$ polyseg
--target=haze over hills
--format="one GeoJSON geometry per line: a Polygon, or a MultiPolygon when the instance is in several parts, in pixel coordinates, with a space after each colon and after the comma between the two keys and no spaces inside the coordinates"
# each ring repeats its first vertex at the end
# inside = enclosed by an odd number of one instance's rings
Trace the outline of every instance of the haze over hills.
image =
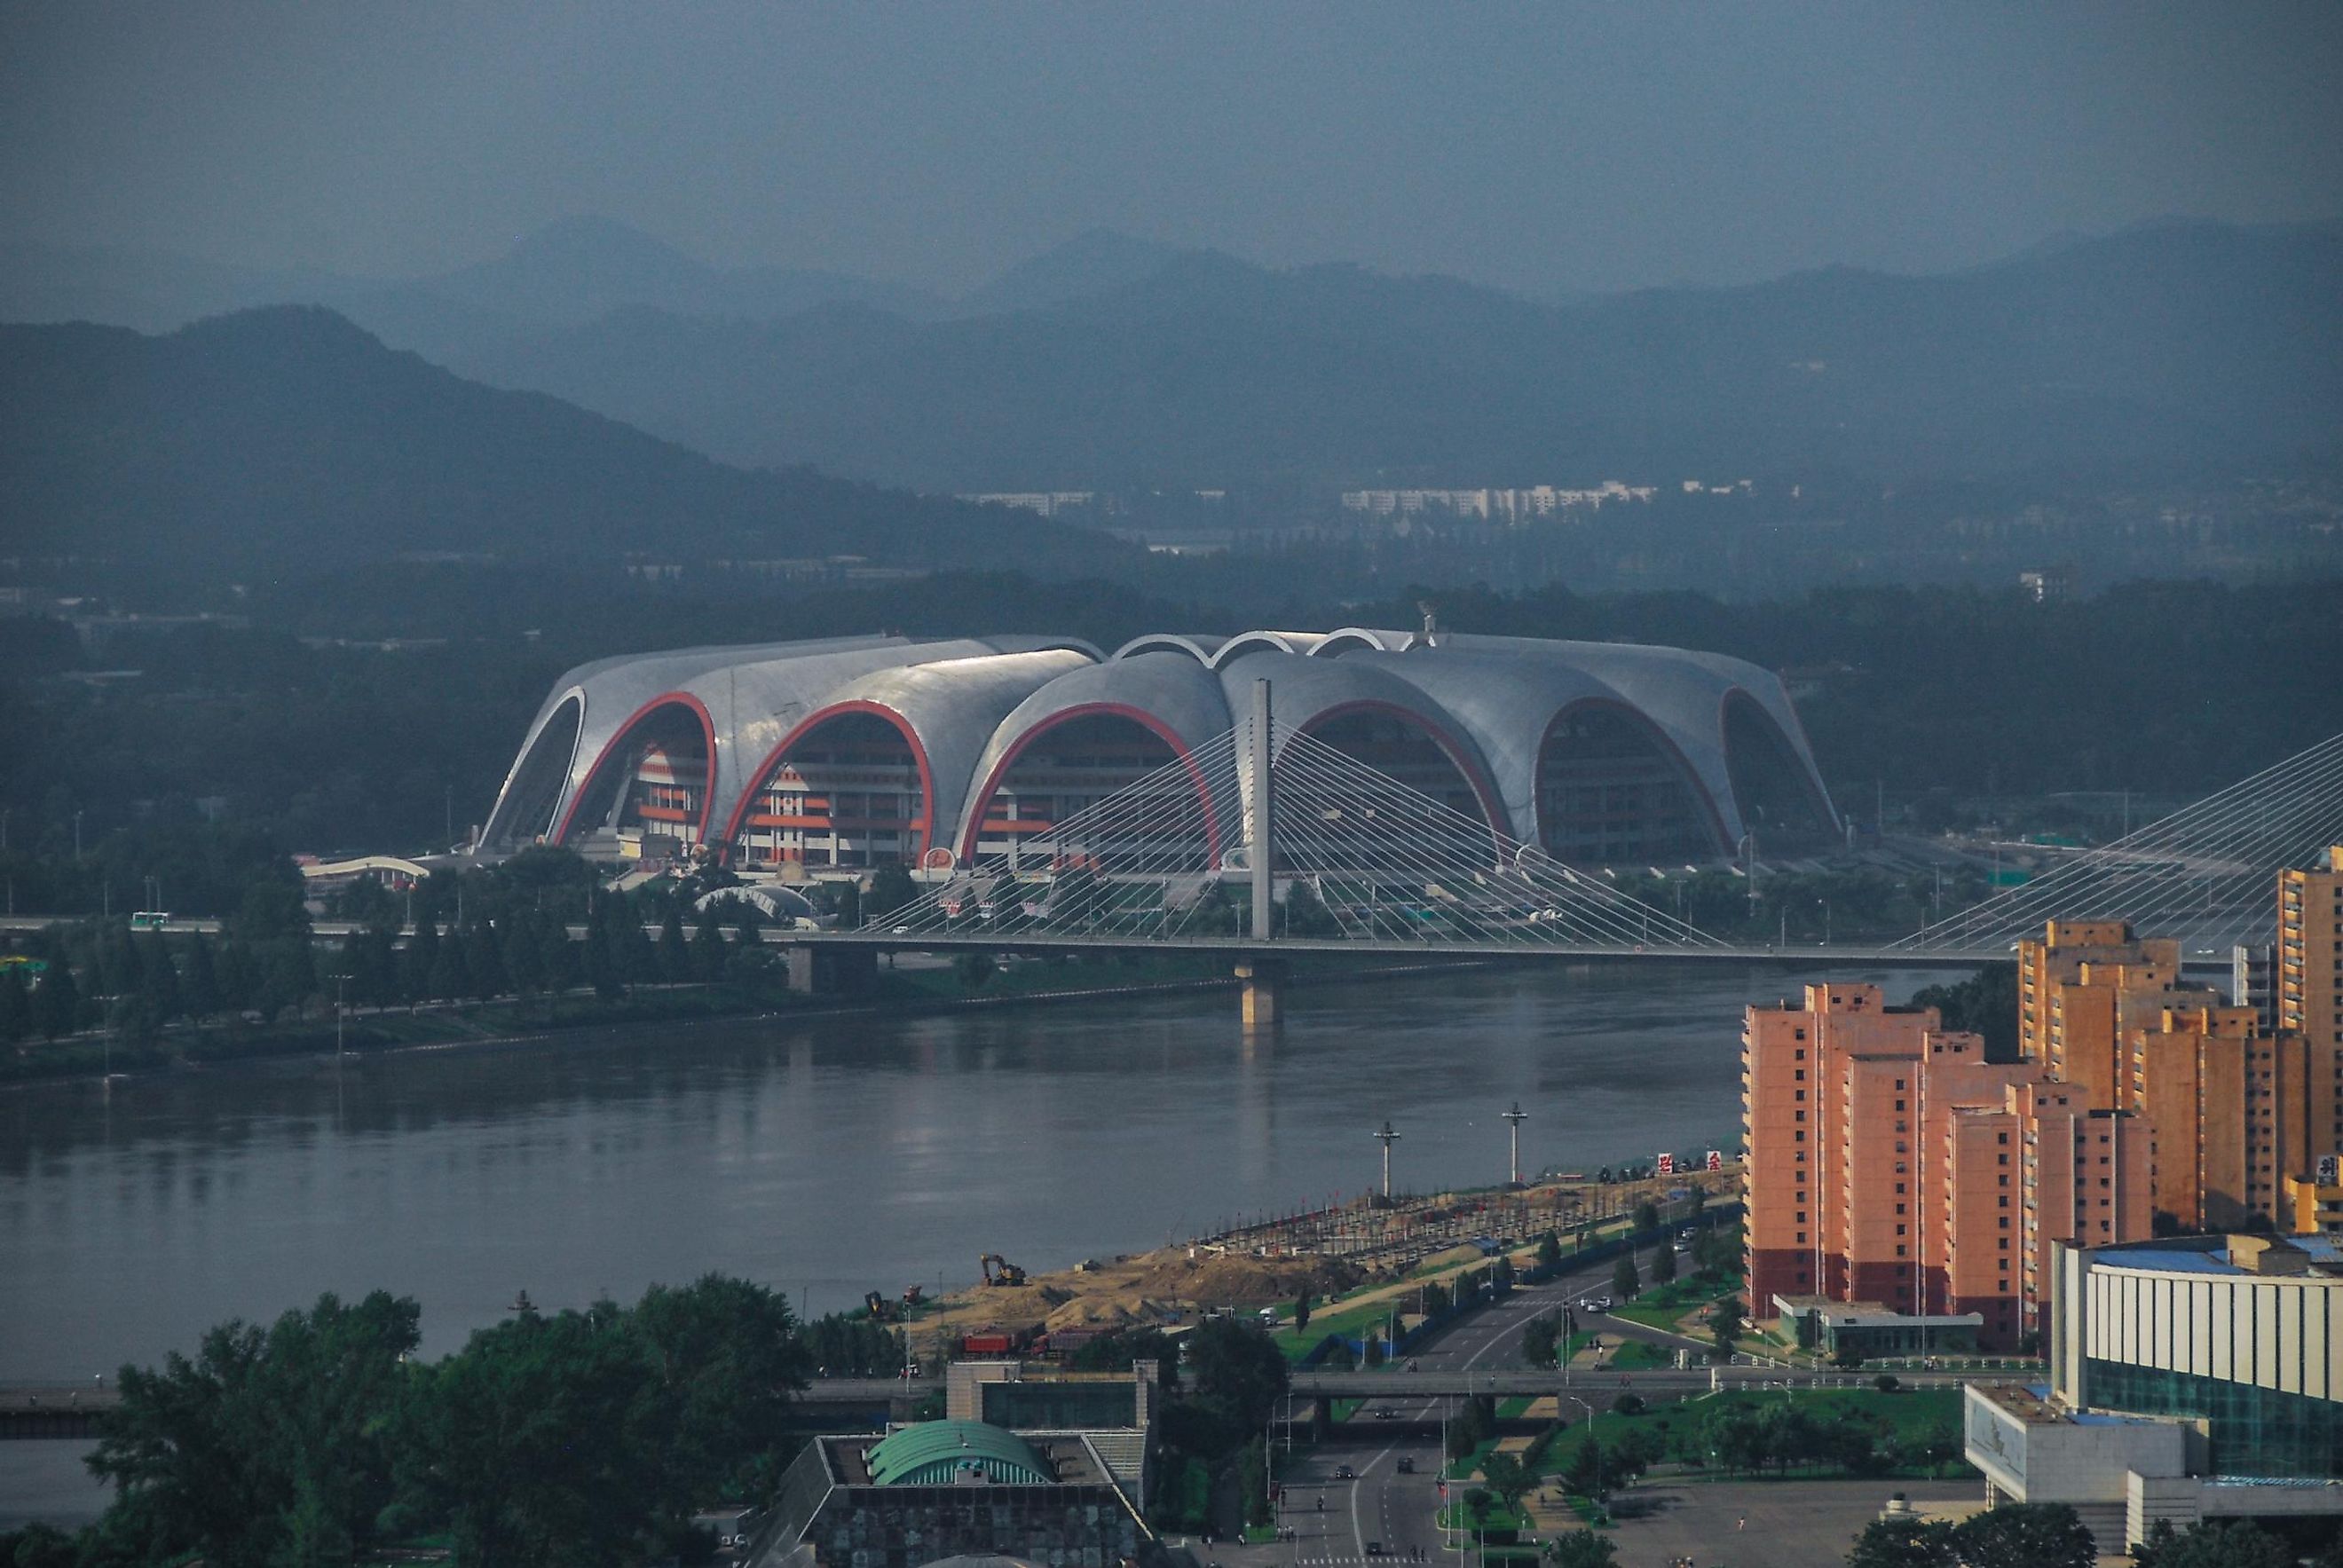
{"type": "Polygon", "coordinates": [[[25,240],[0,243],[0,322],[55,323],[81,320],[164,333],[208,317],[269,304],[312,304],[330,307],[396,346],[443,359],[479,352],[504,337],[529,330],[574,327],[618,311],[647,307],[686,317],[764,322],[829,306],[850,303],[916,321],[1039,307],[1132,283],[1180,253],[1176,248],[1101,230],[1089,231],[1024,261],[959,300],[903,284],[820,269],[778,266],[717,268],[624,224],[587,216],[562,220],[518,239],[504,255],[435,276],[401,280],[352,276],[317,269],[282,270],[233,266],[159,251],[46,245],[25,240]]]}
{"type": "Polygon", "coordinates": [[[715,269],[620,224],[575,218],[525,237],[502,257],[434,278],[391,284],[320,275],[252,273],[139,253],[0,247],[0,317],[111,320],[152,330],[269,299],[324,301],[388,341],[490,384],[551,394],[739,465],[811,465],[885,483],[945,491],[1278,484],[1468,486],[1842,471],[1894,481],[2182,464],[2249,469],[2335,461],[2343,404],[2343,228],[2161,222],[2097,238],[2059,234],[1996,266],[1921,278],[1835,267],[1735,289],[1664,288],[1557,306],[1434,276],[1396,277],[1335,264],[1284,271],[1096,229],[1053,247],[957,301],[870,280],[787,268],[715,269]]]}
{"type": "Polygon", "coordinates": [[[166,570],[300,578],[331,568],[420,552],[491,553],[567,561],[612,558],[628,552],[769,558],[858,555],[897,565],[932,566],[995,562],[1016,542],[1042,571],[1098,569],[1130,555],[1130,548],[1091,530],[881,489],[800,469],[746,472],[542,395],[483,387],[379,340],[320,307],[270,307],[208,320],[162,337],[92,325],[0,327],[0,533],[6,553],[116,556],[166,570]]]}
{"type": "Polygon", "coordinates": [[[2256,467],[2334,458],[2343,413],[2343,239],[2335,227],[2247,228],[2163,225],[2040,251],[1994,267],[1928,278],[1832,269],[1741,289],[1654,291],[1554,307],[1438,276],[1396,278],[1341,266],[1271,272],[1214,253],[1180,253],[1131,284],[1020,313],[922,323],[840,307],[746,328],[645,310],[499,339],[455,363],[486,381],[541,388],[739,462],[799,461],[918,487],[953,490],[1228,484],[1297,478],[1314,484],[1508,485],[1842,469],[1895,479],[2177,463],[2256,467]]]}

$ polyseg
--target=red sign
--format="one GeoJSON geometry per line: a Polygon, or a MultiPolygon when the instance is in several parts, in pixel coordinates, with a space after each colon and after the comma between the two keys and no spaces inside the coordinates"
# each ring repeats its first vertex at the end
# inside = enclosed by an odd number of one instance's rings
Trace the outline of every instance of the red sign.
{"type": "Polygon", "coordinates": [[[1664,1152],[1657,1156],[1655,1172],[1660,1175],[1673,1175],[1675,1170],[1675,1161],[1673,1153],[1664,1152]]]}
{"type": "Polygon", "coordinates": [[[1711,1150],[1706,1152],[1706,1169],[1712,1171],[1719,1171],[1723,1170],[1725,1162],[1721,1151],[1711,1150]]]}

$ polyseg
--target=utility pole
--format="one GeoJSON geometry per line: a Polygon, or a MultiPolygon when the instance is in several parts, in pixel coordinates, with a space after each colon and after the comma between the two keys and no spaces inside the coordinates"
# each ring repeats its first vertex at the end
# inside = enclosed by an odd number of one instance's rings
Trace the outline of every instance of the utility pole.
{"type": "Polygon", "coordinates": [[[1383,1145],[1382,1157],[1383,1163],[1382,1188],[1383,1196],[1387,1202],[1392,1195],[1391,1145],[1402,1136],[1394,1131],[1388,1118],[1381,1129],[1373,1134],[1383,1145]]]}
{"type": "Polygon", "coordinates": [[[1509,1123],[1510,1141],[1510,1184],[1517,1189],[1522,1183],[1519,1153],[1519,1131],[1521,1122],[1530,1114],[1523,1111],[1516,1100],[1509,1111],[1501,1115],[1509,1123]]]}
{"type": "Polygon", "coordinates": [[[1254,682],[1252,720],[1254,744],[1248,817],[1252,903],[1252,936],[1256,942],[1270,940],[1273,912],[1273,839],[1272,776],[1274,756],[1271,682],[1264,678],[1254,682]]]}

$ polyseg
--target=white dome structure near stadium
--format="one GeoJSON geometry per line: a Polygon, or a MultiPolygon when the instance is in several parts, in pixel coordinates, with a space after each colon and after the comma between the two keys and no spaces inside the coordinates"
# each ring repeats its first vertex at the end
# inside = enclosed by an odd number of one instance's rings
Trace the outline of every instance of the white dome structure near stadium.
{"type": "MultiPolygon", "coordinates": [[[[1255,682],[1271,681],[1279,739],[1298,731],[1566,864],[1634,866],[1725,860],[1752,835],[1770,855],[1825,847],[1839,826],[1788,696],[1775,675],[1733,658],[1660,647],[1350,628],[1329,631],[1141,636],[1110,654],[1078,639],[1021,635],[935,639],[878,636],[639,654],[590,662],[563,675],[532,722],[481,837],[489,854],[547,841],[600,859],[717,856],[745,875],[824,877],[892,864],[944,873],[1008,849],[1228,734],[1248,712],[1255,682]]],[[[1198,769],[1194,782],[1206,819],[1234,820],[1240,808],[1198,769]]]]}

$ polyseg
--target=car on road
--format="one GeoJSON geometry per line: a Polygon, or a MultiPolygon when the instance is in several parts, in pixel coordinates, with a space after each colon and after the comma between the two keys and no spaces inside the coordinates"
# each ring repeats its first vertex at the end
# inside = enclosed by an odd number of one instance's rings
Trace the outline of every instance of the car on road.
{"type": "Polygon", "coordinates": [[[1355,1473],[1353,1468],[1348,1463],[1339,1464],[1335,1472],[1335,1478],[1339,1481],[1355,1480],[1355,1473]]]}
{"type": "Polygon", "coordinates": [[[1386,1405],[1377,1407],[1372,1412],[1373,1419],[1382,1421],[1397,1419],[1398,1413],[1393,1408],[1386,1405]]]}
{"type": "Polygon", "coordinates": [[[1414,1473],[1414,1462],[1412,1456],[1403,1455],[1397,1459],[1395,1467],[1398,1473],[1407,1474],[1414,1473]]]}
{"type": "Polygon", "coordinates": [[[1370,1557],[1381,1557],[1383,1553],[1383,1543],[1379,1540],[1373,1540],[1366,1543],[1365,1549],[1365,1554],[1370,1557]]]}

